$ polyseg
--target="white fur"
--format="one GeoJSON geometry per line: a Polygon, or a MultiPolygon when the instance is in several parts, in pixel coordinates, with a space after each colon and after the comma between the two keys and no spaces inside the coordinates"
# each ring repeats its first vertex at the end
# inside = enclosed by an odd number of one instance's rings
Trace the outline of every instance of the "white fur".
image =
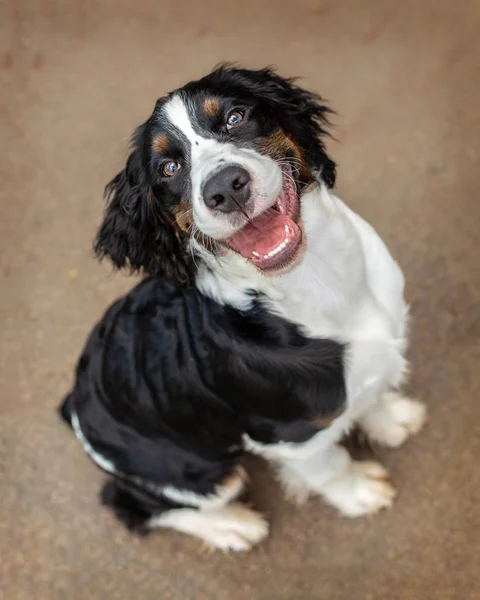
{"type": "Polygon", "coordinates": [[[424,405],[416,400],[402,396],[396,392],[385,392],[377,404],[360,418],[359,423],[362,428],[368,435],[371,440],[388,447],[396,448],[402,445],[408,437],[417,433],[423,426],[426,420],[426,409],[424,405]]]}
{"type": "Polygon", "coordinates": [[[238,213],[228,214],[209,209],[203,201],[202,194],[203,186],[210,177],[224,165],[235,164],[243,167],[249,172],[251,179],[251,197],[248,208],[250,217],[254,217],[262,213],[274,203],[282,188],[282,172],[277,163],[269,157],[247,148],[242,148],[234,144],[202,136],[195,131],[194,107],[189,108],[184,98],[177,94],[166,103],[163,110],[169,122],[185,136],[190,145],[189,163],[191,178],[193,215],[195,223],[199,230],[213,239],[225,239],[231,236],[247,222],[246,218],[238,213]]]}
{"type": "Polygon", "coordinates": [[[233,503],[211,510],[174,509],[152,518],[149,523],[149,528],[166,527],[201,538],[209,546],[226,551],[246,551],[263,540],[268,535],[268,525],[265,519],[258,513],[239,503],[233,503]]]}
{"type": "Polygon", "coordinates": [[[386,471],[379,463],[370,461],[362,462],[350,461],[349,468],[327,483],[318,490],[324,500],[339,510],[344,516],[355,517],[375,513],[382,509],[390,507],[395,496],[395,490],[388,481],[388,475],[386,471]]]}
{"type": "Polygon", "coordinates": [[[256,290],[263,294],[271,310],[297,324],[306,336],[330,338],[347,344],[348,349],[346,369],[347,409],[331,425],[303,444],[283,443],[264,445],[245,437],[246,448],[273,461],[279,466],[281,479],[295,496],[303,496],[312,491],[319,493],[345,515],[354,516],[371,512],[390,505],[394,494],[382,467],[354,462],[338,443],[344,434],[357,422],[365,424],[367,433],[388,445],[396,445],[420,428],[425,419],[425,410],[398,396],[396,402],[380,402],[391,397],[383,395],[402,384],[407,368],[405,357],[407,308],[403,296],[404,279],[400,269],[373,228],[352,211],[322,184],[301,198],[301,212],[307,248],[297,266],[284,274],[265,276],[246,260],[231,251],[219,261],[203,253],[208,266],[199,270],[197,285],[206,294],[218,301],[245,309],[252,300],[247,290],[256,290]]]}

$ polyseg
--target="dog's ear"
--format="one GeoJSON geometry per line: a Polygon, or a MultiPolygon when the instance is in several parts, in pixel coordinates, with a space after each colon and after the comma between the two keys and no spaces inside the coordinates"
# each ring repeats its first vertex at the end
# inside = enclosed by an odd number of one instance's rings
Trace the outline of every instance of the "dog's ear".
{"type": "Polygon", "coordinates": [[[334,113],[320,96],[296,85],[294,78],[282,78],[271,67],[258,70],[237,69],[226,65],[220,67],[214,74],[219,73],[223,78],[230,77],[239,85],[248,90],[256,98],[262,101],[268,108],[275,119],[279,121],[283,129],[294,137],[301,147],[305,158],[311,166],[320,169],[322,178],[329,187],[334,187],[336,176],[336,166],[332,159],[327,155],[323,139],[329,135],[328,130],[331,126],[329,118],[334,113]]]}
{"type": "Polygon", "coordinates": [[[117,268],[127,268],[132,272],[142,272],[153,277],[165,277],[175,283],[185,284],[191,279],[191,265],[184,244],[184,233],[174,224],[174,219],[166,210],[159,199],[155,197],[148,180],[147,168],[142,154],[144,125],[136,131],[132,140],[132,148],[125,167],[105,188],[105,194],[107,205],[103,221],[98,231],[94,245],[94,251],[99,260],[107,256],[117,268]]]}

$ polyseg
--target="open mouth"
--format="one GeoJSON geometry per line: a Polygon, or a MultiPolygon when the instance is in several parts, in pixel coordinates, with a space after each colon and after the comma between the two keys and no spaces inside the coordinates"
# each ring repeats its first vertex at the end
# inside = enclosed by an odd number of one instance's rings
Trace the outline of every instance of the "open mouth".
{"type": "Polygon", "coordinates": [[[260,215],[252,219],[240,230],[228,239],[223,240],[224,243],[239,253],[245,258],[252,261],[259,269],[266,270],[286,266],[294,259],[302,238],[302,231],[295,221],[298,214],[299,204],[296,186],[292,174],[291,168],[287,167],[283,171],[283,180],[282,189],[273,206],[268,209],[260,215]]]}

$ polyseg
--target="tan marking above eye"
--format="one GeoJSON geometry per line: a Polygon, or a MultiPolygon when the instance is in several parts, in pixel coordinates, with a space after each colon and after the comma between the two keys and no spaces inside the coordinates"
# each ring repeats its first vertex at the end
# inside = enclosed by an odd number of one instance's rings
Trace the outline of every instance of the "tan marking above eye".
{"type": "Polygon", "coordinates": [[[156,152],[163,154],[167,154],[168,146],[168,140],[166,135],[164,134],[160,134],[154,139],[153,143],[153,147],[156,152]]]}
{"type": "Polygon", "coordinates": [[[211,116],[215,116],[219,113],[220,107],[219,103],[217,99],[212,97],[209,97],[205,99],[204,104],[204,111],[207,115],[211,116]]]}

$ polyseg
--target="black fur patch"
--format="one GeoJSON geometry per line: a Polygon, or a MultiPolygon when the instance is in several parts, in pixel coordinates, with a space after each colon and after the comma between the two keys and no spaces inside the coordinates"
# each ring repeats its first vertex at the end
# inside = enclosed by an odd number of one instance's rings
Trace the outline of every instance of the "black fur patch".
{"type": "Polygon", "coordinates": [[[337,412],[345,403],[345,387],[343,373],[343,347],[334,341],[304,338],[294,325],[270,313],[258,301],[251,310],[243,312],[217,304],[194,289],[186,290],[158,280],[148,280],[138,285],[125,297],[113,304],[92,333],[82,354],[82,365],[78,367],[75,385],[62,412],[70,419],[71,411],[75,410],[83,433],[95,451],[112,462],[120,474],[115,500],[109,501],[121,518],[132,526],[172,506],[160,493],[163,485],[204,495],[215,494],[217,484],[230,473],[242,451],[242,433],[264,443],[283,441],[303,442],[318,430],[310,423],[311,418],[337,412]],[[148,484],[134,485],[128,478],[148,484]]]}

